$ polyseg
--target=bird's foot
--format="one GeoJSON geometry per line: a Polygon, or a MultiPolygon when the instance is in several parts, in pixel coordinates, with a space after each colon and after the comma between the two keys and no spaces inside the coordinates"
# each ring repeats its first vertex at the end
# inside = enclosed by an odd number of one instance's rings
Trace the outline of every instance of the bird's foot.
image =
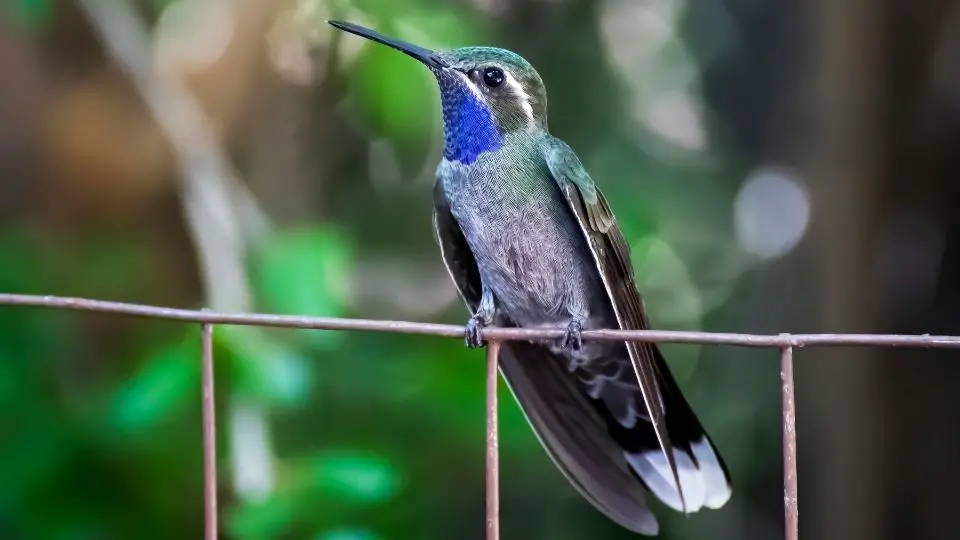
{"type": "Polygon", "coordinates": [[[577,319],[573,319],[567,326],[564,337],[562,339],[562,346],[566,349],[575,352],[580,350],[583,346],[582,337],[582,323],[577,319]]]}
{"type": "Polygon", "coordinates": [[[468,348],[477,348],[483,346],[484,342],[482,336],[482,328],[488,324],[481,316],[474,315],[467,322],[465,330],[465,343],[468,348]]]}

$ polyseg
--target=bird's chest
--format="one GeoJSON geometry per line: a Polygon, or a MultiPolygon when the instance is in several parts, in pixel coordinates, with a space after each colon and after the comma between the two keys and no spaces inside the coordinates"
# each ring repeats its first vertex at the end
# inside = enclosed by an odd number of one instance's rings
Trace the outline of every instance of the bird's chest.
{"type": "Polygon", "coordinates": [[[570,304],[581,304],[580,297],[585,294],[584,256],[588,256],[582,236],[558,188],[545,172],[532,168],[496,168],[467,172],[455,178],[450,178],[445,189],[452,212],[461,228],[475,258],[485,283],[496,294],[498,305],[519,322],[566,317],[570,304]]]}

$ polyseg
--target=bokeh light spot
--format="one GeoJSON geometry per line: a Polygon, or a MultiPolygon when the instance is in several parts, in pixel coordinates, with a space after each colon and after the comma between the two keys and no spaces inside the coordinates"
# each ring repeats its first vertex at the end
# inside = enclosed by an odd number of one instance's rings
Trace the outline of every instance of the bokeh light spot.
{"type": "Polygon", "coordinates": [[[734,203],[734,222],[738,241],[742,249],[764,260],[776,259],[789,253],[801,240],[808,226],[810,214],[810,201],[807,191],[791,173],[781,169],[761,167],[749,175],[742,185],[734,203]]]}

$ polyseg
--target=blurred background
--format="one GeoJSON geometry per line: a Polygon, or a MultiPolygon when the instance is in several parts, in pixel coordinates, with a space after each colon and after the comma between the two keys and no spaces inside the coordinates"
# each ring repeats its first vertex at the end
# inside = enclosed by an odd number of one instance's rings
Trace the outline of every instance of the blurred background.
{"type": "MultiPolygon", "coordinates": [[[[960,6],[957,2],[881,0],[380,0],[6,0],[0,8],[0,291],[68,295],[182,307],[462,323],[467,317],[440,261],[430,228],[431,190],[442,139],[437,92],[427,70],[403,55],[329,29],[325,18],[347,19],[434,49],[487,43],[515,50],[535,64],[549,88],[551,131],[572,145],[607,195],[629,241],[650,315],[657,328],[717,331],[960,333],[960,159],[960,6]]],[[[216,333],[223,538],[238,539],[392,540],[481,539],[483,534],[483,355],[454,340],[411,336],[220,327],[216,333]]],[[[112,316],[0,308],[0,539],[200,538],[202,527],[199,329],[187,325],[112,316]]],[[[801,529],[807,539],[956,539],[960,470],[960,363],[950,351],[847,349],[802,349],[797,355],[801,529]]],[[[685,517],[657,505],[663,539],[782,539],[779,367],[775,351],[669,345],[666,352],[675,375],[723,454],[734,476],[734,497],[726,507],[685,517]]],[[[630,538],[581,499],[547,459],[506,389],[502,388],[502,536],[528,539],[630,538]]]]}

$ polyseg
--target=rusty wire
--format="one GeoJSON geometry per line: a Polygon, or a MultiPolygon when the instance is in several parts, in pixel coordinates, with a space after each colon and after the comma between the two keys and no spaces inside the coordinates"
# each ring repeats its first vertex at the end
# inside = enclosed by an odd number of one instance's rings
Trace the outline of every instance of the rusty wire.
{"type": "Polygon", "coordinates": [[[217,510],[217,477],[216,454],[216,433],[213,354],[213,324],[202,324],[202,412],[204,459],[204,499],[205,521],[205,540],[214,540],[218,539],[217,510]]]}
{"type": "MultiPolygon", "coordinates": [[[[181,309],[78,298],[0,293],[0,305],[35,307],[94,312],[198,323],[202,325],[203,414],[205,539],[217,539],[217,497],[216,438],[214,387],[213,326],[219,324],[336,330],[373,331],[462,338],[464,331],[462,326],[413,322],[254,314],[239,314],[181,309]]],[[[786,540],[798,540],[798,482],[796,456],[796,433],[793,364],[793,348],[809,346],[862,346],[960,348],[960,336],[855,334],[788,334],[772,335],[642,330],[593,330],[582,332],[585,340],[619,340],[777,348],[781,349],[785,535],[786,540]]],[[[483,337],[488,341],[486,388],[486,540],[499,540],[499,486],[497,404],[497,358],[501,341],[561,338],[563,330],[500,328],[483,329],[483,337]]]]}
{"type": "MultiPolygon", "coordinates": [[[[15,305],[120,314],[131,316],[208,324],[219,324],[309,329],[369,331],[463,338],[464,327],[456,325],[382,320],[232,313],[193,310],[69,297],[46,296],[0,293],[0,305],[15,305]]],[[[770,335],[650,330],[589,330],[582,333],[584,340],[623,341],[724,345],[763,348],[822,346],[870,346],[938,348],[960,348],[960,336],[934,335],[854,334],[788,334],[770,335]]],[[[563,329],[488,328],[483,330],[483,337],[489,340],[535,340],[561,338],[564,333],[563,329]]]]}
{"type": "Polygon", "coordinates": [[[498,404],[497,400],[498,382],[498,361],[500,346],[500,341],[490,341],[487,345],[486,397],[486,540],[499,540],[499,451],[498,428],[498,404]]]}
{"type": "Polygon", "coordinates": [[[784,487],[785,540],[798,540],[799,533],[798,528],[799,523],[798,508],[798,484],[796,459],[797,445],[795,413],[795,396],[793,365],[793,348],[788,346],[781,349],[782,412],[784,487]]]}

